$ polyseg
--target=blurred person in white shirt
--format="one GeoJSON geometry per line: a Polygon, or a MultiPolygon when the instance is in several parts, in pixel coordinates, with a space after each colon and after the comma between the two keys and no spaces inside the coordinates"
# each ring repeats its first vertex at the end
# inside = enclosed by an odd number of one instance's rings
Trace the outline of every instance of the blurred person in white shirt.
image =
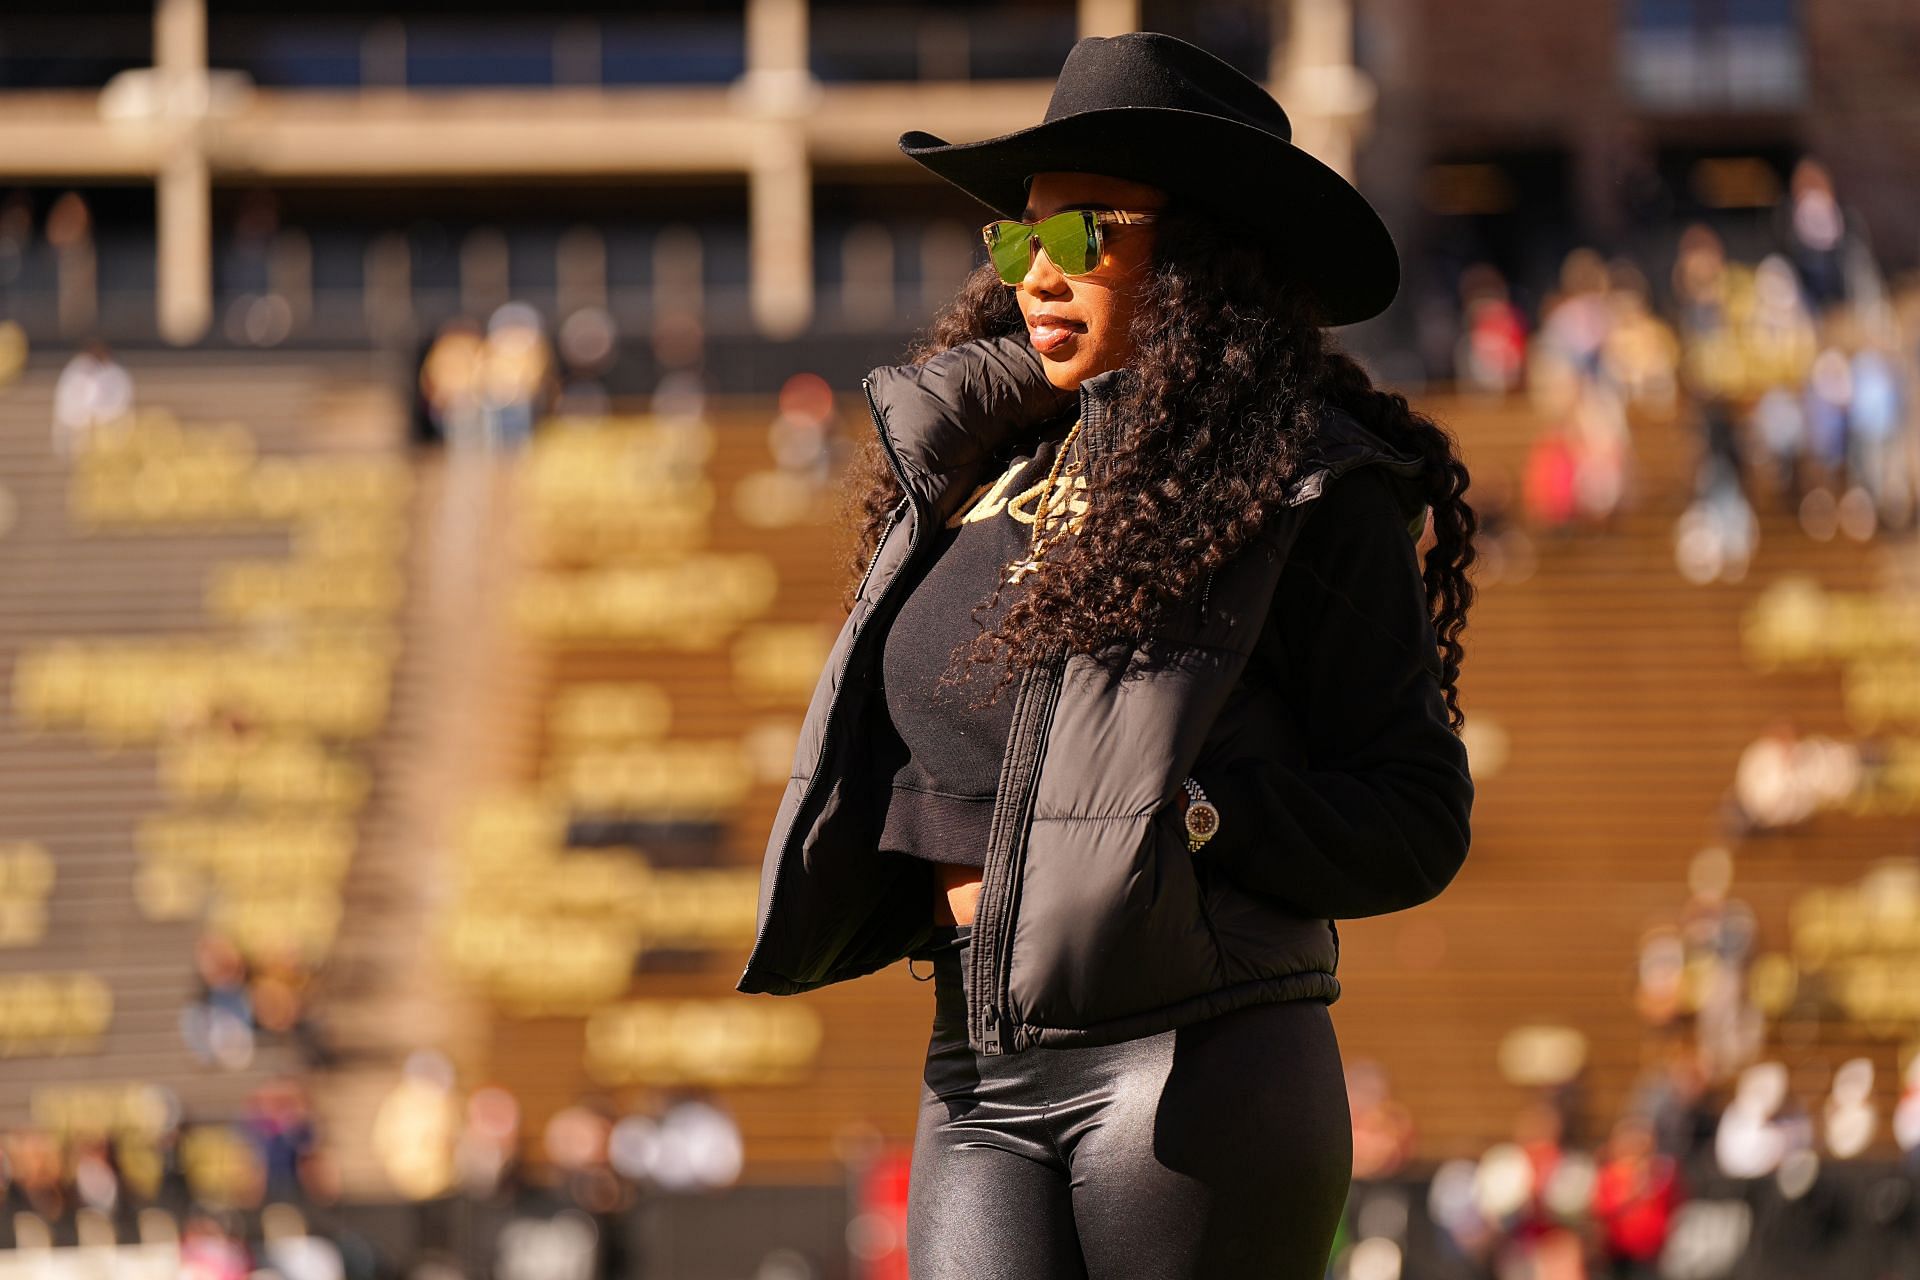
{"type": "Polygon", "coordinates": [[[53,451],[64,460],[72,460],[86,445],[95,429],[122,421],[134,411],[134,392],[130,373],[113,358],[105,343],[95,339],[68,361],[57,380],[53,400],[53,451]]]}

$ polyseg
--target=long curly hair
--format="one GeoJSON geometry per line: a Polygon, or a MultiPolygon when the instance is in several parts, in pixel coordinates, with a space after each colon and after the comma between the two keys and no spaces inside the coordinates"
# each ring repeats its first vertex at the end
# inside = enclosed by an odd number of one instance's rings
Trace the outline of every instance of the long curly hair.
{"type": "MultiPolygon", "coordinates": [[[[960,684],[976,662],[1001,665],[985,701],[995,700],[1023,668],[1066,652],[1152,655],[1156,631],[1259,532],[1277,510],[1315,435],[1323,402],[1338,406],[1395,447],[1428,460],[1422,476],[1435,539],[1422,574],[1439,648],[1450,726],[1461,728],[1457,682],[1463,651],[1460,638],[1475,591],[1468,577],[1478,519],[1463,498],[1470,479],[1452,434],[1393,392],[1375,387],[1363,367],[1333,344],[1316,301],[1288,283],[1284,267],[1261,238],[1235,234],[1216,220],[1174,202],[1164,209],[1132,322],[1133,358],[1117,380],[1112,406],[1115,447],[1087,477],[1089,510],[1077,533],[1051,546],[1040,570],[1026,577],[995,628],[980,621],[999,610],[1004,575],[972,612],[978,632],[956,644],[939,688],[960,684]]],[[[1025,330],[1015,294],[982,264],[912,345],[908,362],[917,364],[966,341],[1025,330]]],[[[901,490],[876,437],[868,432],[851,459],[844,510],[858,530],[842,605],[847,609],[901,490]]]]}

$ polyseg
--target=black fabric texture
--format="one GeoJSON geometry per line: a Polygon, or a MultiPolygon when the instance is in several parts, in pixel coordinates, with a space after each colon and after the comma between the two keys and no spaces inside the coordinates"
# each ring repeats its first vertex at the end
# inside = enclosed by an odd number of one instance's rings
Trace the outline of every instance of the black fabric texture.
{"type": "MultiPolygon", "coordinates": [[[[1071,416],[1046,424],[1002,450],[986,479],[933,534],[934,540],[887,633],[880,666],[894,761],[879,849],[939,862],[984,866],[996,786],[1012,720],[1013,689],[1010,685],[987,707],[973,710],[966,703],[987,693],[1000,669],[991,663],[973,665],[960,685],[937,686],[955,647],[997,622],[1021,593],[1021,584],[1007,585],[994,609],[972,616],[1013,562],[1026,557],[1049,471],[1073,422],[1071,416]]],[[[1050,556],[1063,548],[1084,503],[1084,476],[1056,476],[1054,504],[1044,534],[1050,556]]],[[[1069,457],[1061,472],[1076,470],[1069,457]]]]}
{"type": "Polygon", "coordinates": [[[906,1235],[908,1270],[913,1280],[1086,1280],[1090,1277],[1322,1280],[1351,1183],[1352,1133],[1340,1051],[1329,1009],[1314,999],[1248,1005],[1173,1029],[1108,1045],[986,1056],[971,1050],[966,1031],[968,972],[964,950],[946,949],[930,955],[935,1009],[924,1067],[910,1169],[906,1235]]]}
{"type": "Polygon", "coordinates": [[[1387,475],[1363,467],[1329,485],[1302,527],[1284,568],[1254,656],[1263,670],[1274,673],[1310,757],[1305,768],[1289,769],[1263,758],[1249,758],[1224,769],[1195,768],[1194,777],[1221,813],[1220,828],[1195,856],[1215,862],[1238,883],[1311,917],[1360,918],[1404,909],[1435,897],[1461,867],[1468,844],[1473,787],[1465,747],[1447,725],[1440,667],[1416,547],[1387,475]]]}

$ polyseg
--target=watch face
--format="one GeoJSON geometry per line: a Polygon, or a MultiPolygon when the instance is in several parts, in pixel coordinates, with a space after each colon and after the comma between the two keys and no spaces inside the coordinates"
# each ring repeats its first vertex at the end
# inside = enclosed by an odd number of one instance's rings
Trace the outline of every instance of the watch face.
{"type": "Polygon", "coordinates": [[[1186,829],[1190,835],[1200,838],[1210,837],[1217,829],[1219,824],[1218,810],[1209,801],[1192,801],[1186,810],[1185,819],[1186,829]]]}

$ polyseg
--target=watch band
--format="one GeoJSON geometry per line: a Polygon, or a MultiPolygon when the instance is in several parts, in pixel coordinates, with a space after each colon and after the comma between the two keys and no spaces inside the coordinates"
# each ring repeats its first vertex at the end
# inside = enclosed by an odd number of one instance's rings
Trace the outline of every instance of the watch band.
{"type": "Polygon", "coordinates": [[[1196,851],[1219,830],[1220,815],[1218,810],[1207,798],[1199,783],[1190,776],[1183,780],[1183,786],[1189,799],[1184,815],[1184,822],[1188,837],[1188,852],[1196,851]]]}

